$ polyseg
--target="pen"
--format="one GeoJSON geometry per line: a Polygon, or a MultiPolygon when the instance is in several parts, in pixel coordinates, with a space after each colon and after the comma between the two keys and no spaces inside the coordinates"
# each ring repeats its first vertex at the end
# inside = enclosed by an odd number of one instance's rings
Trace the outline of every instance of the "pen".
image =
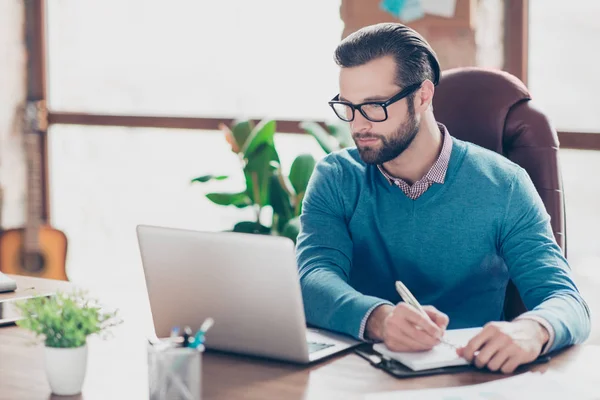
{"type": "Polygon", "coordinates": [[[201,345],[204,341],[204,337],[207,331],[214,325],[214,321],[213,319],[209,317],[204,321],[195,335],[191,345],[191,347],[196,348],[201,345]]]}
{"type": "MultiPolygon", "coordinates": [[[[404,284],[400,281],[396,281],[395,285],[398,293],[405,302],[410,305],[414,307],[424,316],[431,321],[430,317],[427,314],[421,305],[416,299],[413,295],[404,284]]],[[[449,342],[442,337],[440,340],[443,343],[452,347],[456,349],[457,346],[449,342]]]]}

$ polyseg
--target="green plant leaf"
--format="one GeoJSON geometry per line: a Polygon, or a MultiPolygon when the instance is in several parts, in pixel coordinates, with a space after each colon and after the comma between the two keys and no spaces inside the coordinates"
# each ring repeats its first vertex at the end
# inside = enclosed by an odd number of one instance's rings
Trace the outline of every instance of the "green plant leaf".
{"type": "Polygon", "coordinates": [[[247,140],[250,136],[254,127],[253,121],[249,120],[241,120],[239,121],[235,121],[231,129],[232,133],[237,144],[240,149],[243,149],[245,145],[247,140]]]}
{"type": "Polygon", "coordinates": [[[244,153],[244,158],[249,159],[253,152],[265,145],[274,146],[274,138],[276,126],[276,122],[273,120],[263,120],[253,129],[245,145],[242,149],[243,155],[244,153]]]}
{"type": "Polygon", "coordinates": [[[191,183],[197,182],[204,183],[213,180],[223,180],[228,178],[228,176],[222,175],[203,175],[205,176],[200,176],[195,178],[191,180],[191,183]]]}
{"type": "Polygon", "coordinates": [[[117,312],[104,310],[92,299],[86,297],[86,292],[77,290],[71,293],[58,292],[50,297],[41,296],[31,298],[16,304],[23,318],[16,322],[18,326],[31,331],[43,339],[47,347],[68,348],[80,347],[85,344],[88,335],[105,332],[108,328],[122,323],[117,317],[117,312]]]}
{"type": "Polygon", "coordinates": [[[301,226],[299,217],[295,217],[287,222],[287,223],[283,228],[280,233],[280,237],[281,236],[287,237],[294,241],[294,243],[296,242],[298,234],[299,234],[301,226]]]}
{"type": "Polygon", "coordinates": [[[275,172],[279,180],[281,186],[286,192],[291,199],[295,195],[295,191],[288,177],[285,176],[282,172],[280,163],[277,161],[271,161],[270,164],[275,172]]]}
{"type": "Polygon", "coordinates": [[[327,127],[332,137],[334,137],[337,141],[340,148],[344,148],[351,147],[355,145],[352,135],[350,127],[348,123],[337,123],[335,124],[327,124],[327,127]]]}
{"type": "Polygon", "coordinates": [[[315,158],[310,154],[302,154],[297,156],[293,162],[290,170],[289,179],[296,193],[300,193],[305,191],[307,186],[316,164],[315,158]]]}
{"type": "Polygon", "coordinates": [[[245,192],[253,204],[259,204],[261,200],[260,195],[260,187],[258,181],[258,177],[257,172],[247,169],[249,168],[244,168],[244,172],[246,183],[246,190],[245,192]]]}
{"type": "Polygon", "coordinates": [[[273,143],[264,143],[251,154],[244,169],[244,174],[246,178],[247,191],[246,192],[252,201],[262,207],[270,204],[269,193],[270,180],[275,167],[273,164],[274,160],[279,164],[279,157],[273,143]]]}
{"type": "Polygon", "coordinates": [[[293,216],[293,208],[291,202],[290,195],[283,188],[279,179],[280,169],[271,176],[270,189],[270,202],[273,209],[274,217],[275,217],[277,230],[280,231],[283,227],[293,216]]]}
{"type": "Polygon", "coordinates": [[[339,150],[340,148],[339,142],[333,137],[319,124],[315,122],[311,121],[304,121],[300,123],[300,127],[313,136],[321,147],[326,153],[330,153],[333,151],[339,150]]]}
{"type": "Polygon", "coordinates": [[[205,196],[214,203],[220,205],[229,206],[227,205],[232,205],[239,208],[242,208],[252,204],[252,203],[246,192],[242,192],[238,193],[209,193],[205,196]]]}
{"type": "Polygon", "coordinates": [[[271,229],[265,226],[254,221],[242,221],[237,223],[236,223],[232,231],[234,232],[254,234],[270,234],[271,229]]]}

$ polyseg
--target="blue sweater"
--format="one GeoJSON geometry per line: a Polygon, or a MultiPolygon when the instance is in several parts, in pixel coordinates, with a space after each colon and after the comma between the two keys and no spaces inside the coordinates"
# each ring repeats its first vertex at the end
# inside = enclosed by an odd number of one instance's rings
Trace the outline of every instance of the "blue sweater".
{"type": "Polygon", "coordinates": [[[360,338],[367,314],[379,304],[395,304],[401,301],[393,283],[399,279],[409,288],[422,305],[432,305],[449,316],[449,329],[484,326],[489,321],[503,320],[503,306],[508,279],[515,283],[529,313],[546,319],[554,329],[555,338],[547,352],[582,342],[588,337],[591,325],[588,306],[580,295],[570,274],[570,268],[553,236],[549,216],[527,173],[520,167],[504,157],[475,145],[453,138],[453,147],[444,184],[435,183],[417,200],[410,200],[399,187],[390,184],[376,167],[363,162],[355,148],[342,150],[328,155],[317,164],[304,197],[300,232],[297,242],[297,258],[307,323],[360,338]]]}

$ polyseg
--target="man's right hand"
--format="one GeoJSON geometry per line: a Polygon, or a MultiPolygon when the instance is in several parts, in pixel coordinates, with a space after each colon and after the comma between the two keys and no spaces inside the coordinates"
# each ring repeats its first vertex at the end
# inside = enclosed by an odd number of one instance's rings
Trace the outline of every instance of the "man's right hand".
{"type": "Polygon", "coordinates": [[[406,303],[402,302],[394,307],[390,305],[383,305],[378,307],[372,312],[367,321],[366,332],[367,337],[374,340],[383,341],[391,351],[422,351],[429,350],[439,343],[444,333],[449,321],[448,317],[432,306],[423,307],[430,319],[426,318],[413,307],[406,303]]]}

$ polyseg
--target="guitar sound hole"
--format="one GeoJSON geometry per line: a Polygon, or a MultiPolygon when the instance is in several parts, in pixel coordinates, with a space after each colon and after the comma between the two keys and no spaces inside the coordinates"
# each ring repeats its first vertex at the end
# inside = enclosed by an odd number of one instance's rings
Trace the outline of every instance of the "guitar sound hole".
{"type": "Polygon", "coordinates": [[[38,273],[42,272],[45,267],[46,261],[44,255],[38,252],[29,252],[21,251],[21,259],[19,263],[24,270],[31,273],[38,273]]]}

